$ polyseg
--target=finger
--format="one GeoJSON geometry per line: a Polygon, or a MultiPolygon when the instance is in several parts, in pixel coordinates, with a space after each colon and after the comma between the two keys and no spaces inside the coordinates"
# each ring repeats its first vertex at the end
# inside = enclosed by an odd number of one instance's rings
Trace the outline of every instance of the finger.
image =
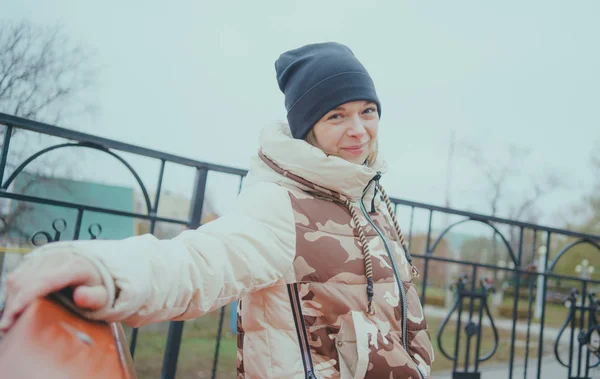
{"type": "Polygon", "coordinates": [[[5,283],[5,297],[3,306],[2,313],[0,320],[0,332],[5,332],[12,324],[15,317],[17,313],[14,309],[15,300],[9,295],[16,292],[17,292],[19,288],[19,282],[17,278],[13,272],[7,276],[5,283]]]}
{"type": "Polygon", "coordinates": [[[7,287],[5,308],[0,323],[0,330],[7,330],[13,323],[16,318],[24,309],[28,305],[34,300],[39,297],[43,297],[51,293],[70,286],[90,283],[92,275],[89,270],[89,267],[82,266],[75,261],[70,264],[55,266],[46,260],[42,259],[37,261],[37,264],[21,271],[18,276],[12,276],[9,280],[7,277],[7,287]],[[36,274],[43,271],[42,275],[36,274]]]}
{"type": "Polygon", "coordinates": [[[86,309],[92,310],[96,310],[100,309],[104,307],[108,301],[108,292],[104,286],[78,286],[74,291],[73,296],[73,300],[76,306],[86,309]]]}
{"type": "Polygon", "coordinates": [[[7,301],[5,304],[5,308],[3,309],[2,316],[0,320],[0,332],[5,332],[11,327],[15,320],[20,314],[25,307],[20,305],[19,301],[15,302],[14,300],[9,302],[7,301]]]}
{"type": "Polygon", "coordinates": [[[7,297],[2,317],[0,321],[0,331],[5,331],[9,329],[17,318],[23,311],[29,303],[36,297],[32,295],[33,291],[28,289],[22,289],[13,297],[7,297]]]}
{"type": "Polygon", "coordinates": [[[4,315],[4,313],[2,319],[0,322],[0,333],[4,333],[10,329],[16,319],[20,314],[19,312],[15,313],[11,313],[10,315],[4,315]]]}
{"type": "Polygon", "coordinates": [[[7,331],[13,323],[14,319],[17,315],[15,312],[11,312],[9,308],[8,310],[5,302],[4,306],[0,320],[0,333],[3,333],[7,331]]]}

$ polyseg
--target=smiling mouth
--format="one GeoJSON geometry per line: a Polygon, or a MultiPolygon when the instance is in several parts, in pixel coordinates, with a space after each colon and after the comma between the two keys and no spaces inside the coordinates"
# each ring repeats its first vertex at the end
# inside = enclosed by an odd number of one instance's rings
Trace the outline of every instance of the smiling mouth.
{"type": "Polygon", "coordinates": [[[363,153],[367,145],[366,142],[365,144],[352,146],[348,147],[342,148],[342,150],[346,151],[351,154],[355,155],[359,155],[363,153]]]}

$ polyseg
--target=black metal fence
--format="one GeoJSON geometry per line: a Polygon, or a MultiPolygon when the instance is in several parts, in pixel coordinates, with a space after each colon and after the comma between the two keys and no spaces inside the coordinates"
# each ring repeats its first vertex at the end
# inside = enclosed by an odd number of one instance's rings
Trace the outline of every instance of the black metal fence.
{"type": "MultiPolygon", "coordinates": [[[[405,226],[410,248],[421,272],[419,284],[427,318],[440,321],[431,332],[438,355],[435,362],[447,362],[445,375],[455,378],[479,378],[482,371],[495,370],[503,377],[545,377],[590,378],[600,364],[600,325],[597,318],[600,308],[596,293],[600,288],[600,277],[593,269],[594,260],[600,261],[600,236],[580,233],[392,198],[401,224],[405,226]],[[456,237],[456,231],[471,227],[487,229],[485,246],[474,249],[456,237]],[[584,260],[570,270],[573,255],[584,260]],[[467,249],[472,254],[465,260],[467,249]]],[[[247,171],[193,160],[0,113],[3,141],[0,159],[0,199],[11,203],[3,206],[3,268],[6,263],[6,253],[26,250],[37,245],[61,239],[102,238],[103,225],[86,216],[104,214],[142,220],[149,224],[148,232],[155,233],[157,222],[194,228],[201,224],[209,173],[219,173],[238,178],[237,191],[247,171]],[[18,190],[14,185],[17,178],[52,151],[82,147],[108,154],[129,171],[140,192],[145,211],[141,212],[50,198],[18,190]],[[166,165],[188,167],[195,171],[188,218],[163,217],[158,213],[166,165]],[[44,205],[71,210],[73,217],[69,220],[64,217],[53,218],[51,224],[36,232],[11,233],[9,222],[18,222],[9,217],[15,202],[44,205]],[[12,142],[17,131],[57,138],[59,143],[31,151],[19,146],[25,153],[13,154],[12,142]],[[155,161],[159,168],[152,197],[147,185],[124,154],[142,157],[155,161]],[[11,238],[19,240],[19,248],[9,248],[11,238]]],[[[161,378],[175,378],[184,327],[184,322],[170,322],[162,361],[161,378]]],[[[225,307],[220,310],[214,351],[212,377],[216,376],[226,312],[225,307]]],[[[134,328],[129,336],[131,352],[135,359],[139,331],[134,328]]]]}

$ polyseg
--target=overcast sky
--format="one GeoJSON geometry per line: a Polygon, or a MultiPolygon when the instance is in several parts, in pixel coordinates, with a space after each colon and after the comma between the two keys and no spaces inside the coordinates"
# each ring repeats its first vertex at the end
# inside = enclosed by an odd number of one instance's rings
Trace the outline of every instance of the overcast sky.
{"type": "MultiPolygon", "coordinates": [[[[477,144],[500,168],[512,143],[531,149],[530,158],[519,165],[527,175],[510,179],[506,186],[507,202],[519,202],[531,182],[530,176],[543,176],[543,172],[556,171],[569,186],[540,201],[545,211],[544,224],[560,226],[562,212],[593,186],[589,160],[594,146],[600,146],[600,52],[598,48],[600,1],[441,1],[437,3],[417,1],[286,1],[280,0],[258,1],[59,1],[3,0],[0,18],[17,20],[26,19],[42,24],[60,22],[68,35],[95,53],[99,79],[91,94],[99,108],[94,115],[64,126],[106,137],[214,163],[247,168],[249,159],[257,150],[259,129],[285,118],[284,98],[277,87],[273,63],[283,51],[313,42],[336,41],[349,45],[373,76],[384,110],[380,128],[381,149],[391,168],[384,182],[391,196],[441,205],[445,203],[449,143],[452,130],[458,142],[467,141],[477,144]]],[[[450,198],[453,207],[489,214],[489,189],[480,172],[458,154],[453,163],[450,198]]],[[[105,161],[93,159],[87,163],[97,179],[112,183],[131,182],[123,169],[102,176],[94,171],[105,161]]],[[[191,185],[191,181],[172,173],[166,187],[184,193],[191,185]]],[[[136,167],[153,187],[155,166],[135,160],[136,167]]]]}

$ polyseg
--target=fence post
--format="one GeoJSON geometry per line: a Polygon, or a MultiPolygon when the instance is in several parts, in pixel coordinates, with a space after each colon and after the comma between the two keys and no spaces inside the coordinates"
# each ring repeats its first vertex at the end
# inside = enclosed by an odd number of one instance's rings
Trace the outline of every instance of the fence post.
{"type": "Polygon", "coordinates": [[[232,335],[236,335],[237,331],[237,308],[238,302],[237,300],[233,302],[232,301],[230,312],[230,331],[232,335]]]}
{"type": "Polygon", "coordinates": [[[544,265],[545,261],[546,249],[548,249],[544,246],[541,246],[538,251],[539,257],[538,256],[537,270],[538,274],[537,283],[537,290],[536,297],[535,312],[534,317],[536,320],[540,320],[542,313],[545,301],[543,293],[545,278],[543,274],[545,270],[544,265]]]}
{"type": "MultiPolygon", "coordinates": [[[[169,327],[163,365],[161,379],[175,379],[178,357],[181,343],[183,328],[183,321],[171,321],[169,327]]],[[[188,226],[191,229],[195,229],[200,226],[207,179],[208,169],[204,167],[197,168],[191,209],[190,222],[188,226]]]]}

